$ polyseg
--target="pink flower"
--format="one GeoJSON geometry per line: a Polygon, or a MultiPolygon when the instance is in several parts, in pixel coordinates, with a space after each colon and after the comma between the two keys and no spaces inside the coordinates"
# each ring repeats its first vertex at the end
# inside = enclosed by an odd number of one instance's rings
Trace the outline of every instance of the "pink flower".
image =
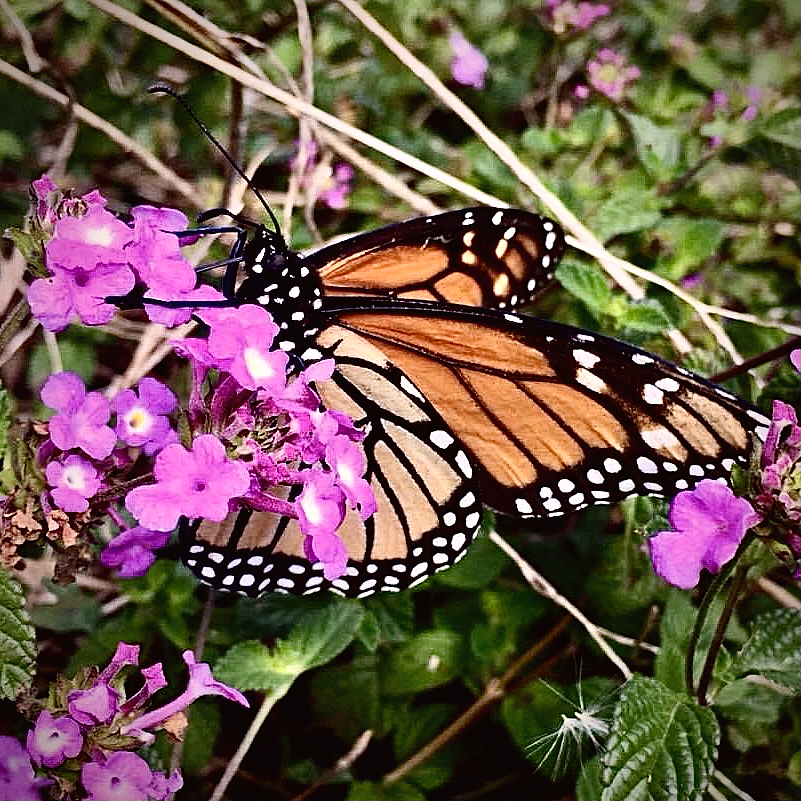
{"type": "Polygon", "coordinates": [[[455,31],[449,35],[449,43],[454,55],[451,65],[451,73],[453,78],[457,83],[479,89],[483,89],[485,85],[485,76],[489,66],[489,62],[482,52],[468,41],[461,33],[455,31]]]}
{"type": "Polygon", "coordinates": [[[52,768],[57,767],[63,763],[65,759],[76,757],[80,752],[83,745],[83,739],[78,724],[68,716],[54,717],[49,711],[45,710],[40,713],[33,730],[28,732],[27,741],[27,750],[34,764],[52,768]]]}
{"type": "Polygon", "coordinates": [[[58,507],[67,512],[83,512],[87,510],[89,505],[87,499],[92,497],[99,491],[101,483],[98,477],[98,473],[94,466],[79,456],[70,454],[63,462],[54,461],[47,464],[45,472],[48,483],[52,488],[50,493],[54,502],[58,507]]]}
{"type": "Polygon", "coordinates": [[[200,517],[220,522],[229,514],[229,500],[245,495],[250,485],[250,478],[246,466],[241,462],[231,460],[226,456],[225,448],[218,438],[209,433],[196,437],[189,452],[179,442],[168,445],[156,457],[154,469],[155,484],[135,488],[127,494],[125,506],[143,527],[157,531],[169,531],[175,528],[181,515],[191,519],[200,517]]]}
{"type": "Polygon", "coordinates": [[[734,556],[747,530],[760,522],[761,517],[746,499],[735,496],[729,486],[708,479],[700,482],[693,490],[679,493],[671,504],[669,518],[673,530],[661,531],[647,540],[654,571],[669,583],[684,589],[690,589],[698,583],[702,567],[714,573],[734,556]]]}
{"type": "Polygon", "coordinates": [[[590,60],[587,67],[590,85],[613,101],[618,102],[622,100],[627,89],[640,75],[640,69],[635,66],[627,66],[625,56],[617,53],[608,48],[604,48],[598,51],[595,59],[590,60]]]}
{"type": "Polygon", "coordinates": [[[59,411],[48,422],[50,438],[58,448],[65,451],[77,448],[82,450],[94,459],[104,459],[110,455],[117,441],[114,431],[107,425],[110,415],[110,406],[108,400],[99,392],[86,393],[82,379],[74,373],[63,372],[51,375],[44,384],[40,392],[41,400],[48,406],[59,411]]]}

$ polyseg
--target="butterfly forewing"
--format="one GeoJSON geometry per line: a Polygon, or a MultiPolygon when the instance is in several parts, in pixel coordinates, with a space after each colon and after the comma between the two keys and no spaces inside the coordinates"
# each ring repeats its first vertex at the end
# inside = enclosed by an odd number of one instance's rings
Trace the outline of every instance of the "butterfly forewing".
{"type": "Polygon", "coordinates": [[[268,513],[245,510],[221,524],[195,521],[182,527],[185,562],[196,575],[213,586],[254,596],[271,591],[308,594],[326,588],[350,596],[364,597],[378,591],[398,591],[417,584],[432,573],[452,565],[464,555],[481,521],[481,504],[477,481],[466,453],[419,390],[373,346],[350,331],[332,325],[319,339],[319,345],[338,362],[333,379],[317,386],[326,407],[347,412],[365,432],[364,447],[368,465],[365,477],[370,481],[378,505],[374,515],[363,521],[357,511],[349,510],[339,533],[350,557],[346,574],[330,583],[323,577],[321,564],[311,565],[303,553],[303,538],[296,520],[268,513]]]}
{"type": "Polygon", "coordinates": [[[307,264],[318,271],[326,295],[391,296],[499,308],[512,307],[528,303],[550,282],[565,245],[561,229],[551,220],[523,210],[477,207],[411,220],[347,239],[313,253],[307,257],[307,264]]]}
{"type": "Polygon", "coordinates": [[[746,463],[752,447],[752,434],[763,434],[770,420],[737,397],[687,371],[619,341],[531,317],[461,307],[411,302],[371,303],[369,308],[342,300],[336,314],[339,324],[367,338],[423,392],[467,451],[476,468],[484,502],[502,512],[519,515],[555,515],[596,503],[613,502],[634,494],[671,496],[705,478],[725,477],[734,462],[746,463]]]}

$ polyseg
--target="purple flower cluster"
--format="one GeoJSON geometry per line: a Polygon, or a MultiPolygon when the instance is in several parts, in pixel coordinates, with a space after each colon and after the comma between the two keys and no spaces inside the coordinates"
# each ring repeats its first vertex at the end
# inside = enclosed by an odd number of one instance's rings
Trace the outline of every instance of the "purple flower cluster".
{"type": "Polygon", "coordinates": [[[208,327],[208,338],[175,342],[175,350],[192,363],[193,387],[187,413],[189,437],[181,443],[169,418],[178,404],[173,392],[153,378],[144,378],[136,388],[121,392],[110,401],[98,392],[87,392],[80,378],[70,372],[51,376],[42,388],[42,400],[57,412],[49,421],[49,439],[39,451],[52,503],[67,513],[85,513],[99,495],[109,498],[125,495],[125,506],[139,524],[131,528],[108,502],[101,510],[115,518],[122,530],[100,557],[106,566],[117,567],[124,578],[143,574],[154,561],[153,550],[163,547],[181,517],[219,521],[243,505],[296,518],[305,537],[305,551],[311,562],[323,562],[325,576],[332,580],[344,574],[349,555],[337,534],[349,507],[366,519],[376,510],[375,498],[364,476],[367,467],[360,441],[364,437],[347,415],[323,408],[313,384],[330,379],[335,365],[329,361],[311,365],[289,382],[287,353],[272,346],[279,328],[261,306],[225,307],[226,300],[210,287],[195,288],[196,274],[180,253],[181,244],[191,239],[185,215],[175,210],[140,206],[133,209],[131,225],[120,220],[105,209],[105,200],[97,192],[86,195],[66,212],[53,183],[45,177],[35,185],[36,213],[43,230],[50,225],[54,234],[45,247],[47,265],[53,276],[33,282],[29,296],[33,312],[45,325],[58,331],[76,315],[87,324],[105,323],[115,308],[104,300],[111,293],[126,293],[138,284],[151,319],[169,326],[186,321],[197,299],[221,304],[194,311],[208,327]],[[119,479],[139,457],[152,459],[153,482],[127,488],[119,479]],[[173,301],[179,308],[147,304],[148,297],[173,301]],[[286,485],[297,487],[295,501],[286,501],[286,485]]]}
{"type": "MultiPolygon", "coordinates": [[[[188,302],[198,298],[223,297],[210,288],[196,289],[196,272],[179,250],[183,239],[172,232],[184,232],[189,224],[186,216],[178,210],[139,206],[132,210],[133,223],[126,223],[106,209],[106,201],[99,192],[93,191],[66,205],[52,181],[44,176],[33,184],[36,201],[36,216],[43,231],[52,228],[52,236],[45,246],[45,264],[50,276],[33,281],[28,291],[28,301],[33,315],[48,331],[61,331],[77,318],[86,325],[99,325],[109,322],[118,309],[105,298],[129,293],[139,281],[150,289],[147,297],[188,302]]],[[[189,319],[192,310],[187,306],[178,309],[146,305],[146,310],[153,321],[168,325],[176,325],[189,319]]]]}
{"type": "Polygon", "coordinates": [[[586,99],[590,93],[590,87],[603,94],[614,102],[620,102],[624,97],[630,85],[640,77],[640,69],[636,66],[626,64],[626,57],[608,48],[602,48],[587,64],[589,87],[583,85],[576,88],[575,93],[579,98],[586,99]]]}
{"type": "MultiPolygon", "coordinates": [[[[169,389],[154,379],[144,378],[137,388],[122,392],[110,402],[99,392],[87,392],[80,377],[70,371],[50,375],[40,393],[42,401],[57,411],[48,422],[49,439],[39,448],[39,461],[43,464],[51,502],[66,513],[84,513],[90,508],[90,502],[103,490],[109,490],[130,462],[129,448],[141,448],[146,455],[156,454],[166,446],[177,441],[177,435],[167,415],[177,408],[177,399],[169,389]],[[116,414],[116,433],[110,424],[112,414],[116,414]]],[[[120,520],[123,530],[102,557],[104,565],[119,568],[122,577],[142,576],[154,561],[153,550],[165,545],[169,535],[139,527],[130,528],[120,520]]]]}
{"type": "MultiPolygon", "coordinates": [[[[346,209],[349,197],[355,172],[349,164],[342,162],[332,165],[329,159],[322,158],[316,142],[312,140],[307,143],[304,164],[301,170],[301,185],[314,197],[318,199],[330,208],[336,210],[346,209]]],[[[299,155],[292,160],[292,166],[297,167],[299,155]]]]}
{"type": "Polygon", "coordinates": [[[546,7],[548,19],[552,28],[556,34],[562,34],[571,31],[586,31],[598,20],[608,15],[612,9],[606,4],[597,4],[586,2],[575,2],[571,0],[547,0],[546,7]]]}
{"type": "MultiPolygon", "coordinates": [[[[772,422],[767,434],[762,453],[760,482],[755,503],[756,507],[771,524],[789,549],[795,562],[795,579],[801,578],[801,427],[796,409],[780,400],[773,400],[772,422]]],[[[801,350],[795,350],[791,355],[790,360],[794,368],[801,374],[801,350]]]]}
{"type": "Polygon", "coordinates": [[[0,737],[0,799],[11,801],[40,801],[39,789],[52,783],[52,779],[36,777],[34,766],[47,775],[58,776],[62,789],[68,789],[69,797],[92,801],[165,801],[184,784],[178,771],[169,776],[151,769],[145,760],[132,752],[141,745],[153,743],[154,731],[202,696],[215,694],[249,707],[248,702],[240,692],[214,679],[207,664],[196,662],[191,650],[184,652],[183,658],[189,669],[189,680],[185,691],[162,707],[148,711],[143,710],[154,693],[167,685],[160,662],[141,670],[145,684],[134,694],[126,699],[123,668],[138,666],[139,647],[120,643],[111,662],[103,671],[85,670],[73,679],[58,684],[28,734],[25,747],[12,737],[0,737]]]}
{"type": "MultiPolygon", "coordinates": [[[[728,486],[709,480],[701,481],[694,490],[679,493],[672,502],[669,515],[672,530],[658,532],[647,541],[654,570],[669,583],[685,589],[693,588],[698,582],[702,567],[714,573],[734,556],[747,530],[760,524],[760,534],[767,533],[782,546],[782,553],[790,552],[796,580],[801,578],[801,430],[796,409],[776,399],[773,404],[772,422],[762,447],[761,463],[751,474],[752,486],[757,485],[753,505],[745,498],[736,496],[728,486]]],[[[789,359],[797,371],[801,374],[801,350],[795,350],[789,359]]]]}
{"type": "Polygon", "coordinates": [[[453,31],[449,37],[449,44],[453,54],[453,58],[451,62],[451,73],[453,80],[460,84],[478,89],[483,89],[485,85],[485,78],[489,65],[488,59],[479,49],[472,44],[458,31],[453,31]]]}

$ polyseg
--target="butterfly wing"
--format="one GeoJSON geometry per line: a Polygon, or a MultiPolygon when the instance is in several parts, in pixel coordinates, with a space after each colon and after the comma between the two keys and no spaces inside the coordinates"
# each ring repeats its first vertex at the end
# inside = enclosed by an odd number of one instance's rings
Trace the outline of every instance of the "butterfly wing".
{"type": "Polygon", "coordinates": [[[466,450],[476,468],[484,504],[514,515],[555,515],[596,503],[611,503],[634,494],[671,496],[705,478],[725,477],[733,462],[746,463],[752,447],[751,433],[763,434],[770,420],[736,396],[675,365],[617,340],[532,317],[489,310],[419,302],[353,298],[328,302],[328,310],[341,326],[369,340],[422,391],[466,450]]]}
{"type": "Polygon", "coordinates": [[[512,307],[528,303],[552,280],[554,270],[565,249],[564,234],[553,220],[522,210],[476,207],[410,220],[346,239],[306,256],[305,263],[317,272],[327,296],[352,295],[392,296],[497,308],[512,307]]]}
{"type": "Polygon", "coordinates": [[[184,561],[197,576],[210,585],[255,596],[271,591],[305,594],[329,588],[345,595],[363,597],[380,590],[397,591],[416,585],[432,573],[452,565],[464,555],[481,521],[481,504],[478,487],[469,459],[435,410],[414,385],[373,346],[353,332],[332,325],[321,334],[317,342],[338,364],[332,380],[316,386],[326,406],[346,412],[367,432],[363,444],[368,464],[367,474],[377,501],[377,512],[365,521],[351,509],[338,533],[351,556],[345,576],[330,583],[324,578],[321,564],[311,565],[304,555],[303,538],[296,520],[269,513],[244,510],[220,524],[198,520],[181,526],[184,561]]]}

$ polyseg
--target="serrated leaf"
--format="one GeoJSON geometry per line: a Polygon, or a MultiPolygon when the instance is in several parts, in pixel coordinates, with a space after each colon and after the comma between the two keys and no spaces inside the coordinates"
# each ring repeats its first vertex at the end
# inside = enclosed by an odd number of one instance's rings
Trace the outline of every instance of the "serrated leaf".
{"type": "Polygon", "coordinates": [[[333,597],[327,606],[312,611],[294,627],[286,638],[280,640],[270,649],[260,643],[251,641],[235,645],[215,664],[215,674],[220,680],[233,685],[242,690],[271,690],[280,695],[284,693],[299,675],[306,671],[329,662],[353,641],[363,620],[364,610],[358,602],[333,597]]]}
{"type": "Polygon", "coordinates": [[[612,300],[612,291],[602,270],[598,267],[569,259],[565,259],[558,267],[555,274],[558,281],[565,289],[581,301],[598,317],[607,310],[612,300]]]}
{"type": "Polygon", "coordinates": [[[718,723],[712,711],[699,706],[685,696],[674,693],[659,682],[636,675],[623,688],[602,759],[603,801],[665,801],[700,801],[707,786],[714,766],[720,734],[718,723]]]}
{"type": "Polygon", "coordinates": [[[660,203],[654,195],[645,190],[627,188],[615,193],[600,205],[591,221],[591,228],[602,241],[606,241],[618,235],[651,229],[661,220],[660,203]]]}
{"type": "Polygon", "coordinates": [[[751,635],[733,661],[732,671],[739,676],[754,674],[760,675],[797,693],[801,693],[801,676],[798,671],[801,660],[801,619],[797,609],[775,609],[760,615],[753,620],[751,635]]]}
{"type": "Polygon", "coordinates": [[[29,620],[25,605],[24,593],[21,586],[7,570],[0,568],[0,697],[13,700],[24,689],[30,686],[36,671],[35,657],[36,653],[35,631],[29,620]]]}

